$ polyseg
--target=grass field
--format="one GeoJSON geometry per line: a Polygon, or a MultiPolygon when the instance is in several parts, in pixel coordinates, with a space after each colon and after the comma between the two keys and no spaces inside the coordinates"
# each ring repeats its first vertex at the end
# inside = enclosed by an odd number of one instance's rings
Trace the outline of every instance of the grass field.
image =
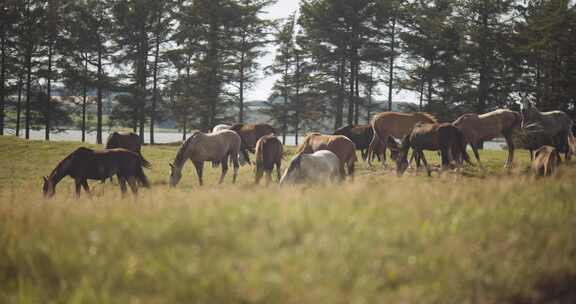
{"type": "MultiPolygon", "coordinates": [[[[398,179],[392,170],[368,169],[361,160],[355,182],[321,187],[254,187],[252,168],[242,167],[237,185],[231,185],[231,174],[224,185],[215,185],[220,171],[205,165],[205,187],[199,188],[192,164],[185,166],[181,183],[175,190],[167,187],[168,163],[175,157],[177,146],[146,146],[142,153],[154,165],[147,173],[153,184],[151,189],[142,190],[137,201],[129,196],[122,200],[117,185],[90,182],[94,196],[74,200],[72,182],[68,178],[59,184],[54,199],[44,200],[41,193],[41,176],[49,174],[58,161],[78,147],[79,143],[28,141],[0,136],[0,303],[576,303],[576,167],[573,162],[565,165],[558,178],[535,180],[527,174],[528,156],[524,150],[518,152],[513,171],[502,169],[505,151],[481,151],[487,171],[468,166],[461,177],[449,172],[430,178],[410,172],[398,179]]],[[[438,164],[438,158],[431,154],[429,160],[438,164]]]]}

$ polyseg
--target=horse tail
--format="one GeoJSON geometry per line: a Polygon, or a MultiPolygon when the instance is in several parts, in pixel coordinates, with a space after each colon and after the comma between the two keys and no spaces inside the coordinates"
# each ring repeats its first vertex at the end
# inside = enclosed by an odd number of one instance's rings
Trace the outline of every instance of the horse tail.
{"type": "Polygon", "coordinates": [[[376,150],[376,144],[381,142],[382,141],[380,135],[379,135],[376,127],[375,126],[375,120],[370,127],[373,129],[373,137],[368,147],[367,156],[367,161],[369,166],[372,166],[372,155],[375,148],[376,150]]]}
{"type": "Polygon", "coordinates": [[[255,154],[256,158],[255,163],[256,161],[256,166],[261,165],[264,163],[264,156],[263,158],[264,150],[263,152],[264,141],[260,140],[257,143],[255,150],[255,154]]]}
{"type": "Polygon", "coordinates": [[[573,123],[570,121],[571,122],[567,133],[568,133],[567,138],[569,153],[573,155],[574,154],[576,153],[576,140],[572,131],[572,129],[573,123]]]}
{"type": "Polygon", "coordinates": [[[148,179],[143,170],[143,166],[139,166],[136,171],[135,176],[140,186],[147,187],[145,188],[150,188],[150,183],[148,179]]]}
{"type": "Polygon", "coordinates": [[[456,156],[460,161],[460,156],[462,160],[466,162],[466,163],[471,164],[471,162],[468,154],[466,150],[466,147],[467,143],[464,134],[460,130],[456,129],[457,131],[455,149],[457,153],[458,154],[453,156],[456,156]]]}
{"type": "Polygon", "coordinates": [[[137,153],[138,156],[141,163],[142,167],[149,169],[151,168],[151,163],[146,160],[142,155],[141,153],[137,153]]]}

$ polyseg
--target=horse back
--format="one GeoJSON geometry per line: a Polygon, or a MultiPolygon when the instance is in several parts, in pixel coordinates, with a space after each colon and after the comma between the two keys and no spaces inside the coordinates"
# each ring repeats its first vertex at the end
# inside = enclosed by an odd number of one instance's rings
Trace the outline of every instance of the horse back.
{"type": "Polygon", "coordinates": [[[415,124],[419,122],[426,123],[436,123],[435,119],[431,116],[424,113],[409,113],[387,112],[382,112],[375,116],[372,122],[372,127],[382,141],[384,135],[391,136],[398,138],[402,137],[409,133],[413,129],[415,124]]]}

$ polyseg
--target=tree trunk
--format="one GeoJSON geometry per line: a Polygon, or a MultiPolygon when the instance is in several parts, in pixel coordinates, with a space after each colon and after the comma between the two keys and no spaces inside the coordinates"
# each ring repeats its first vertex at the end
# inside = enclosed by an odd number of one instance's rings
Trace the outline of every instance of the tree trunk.
{"type": "Polygon", "coordinates": [[[486,0],[483,0],[483,6],[481,14],[482,24],[480,43],[479,42],[480,56],[479,61],[480,65],[479,70],[479,81],[478,104],[476,108],[477,113],[482,113],[486,112],[487,105],[487,101],[489,86],[488,79],[487,75],[489,71],[488,62],[488,58],[489,56],[487,47],[488,23],[488,14],[486,4],[486,0]]]}
{"type": "Polygon", "coordinates": [[[239,75],[239,122],[242,123],[244,122],[244,95],[245,75],[245,71],[246,51],[245,53],[246,45],[246,38],[244,33],[242,36],[241,55],[239,75]]]}
{"type": "Polygon", "coordinates": [[[348,125],[352,125],[353,124],[354,116],[354,106],[355,102],[354,100],[355,95],[354,91],[355,87],[355,61],[353,55],[354,51],[350,50],[350,62],[349,89],[348,112],[347,121],[348,125]]]}
{"type": "Polygon", "coordinates": [[[374,83],[373,77],[374,75],[374,64],[375,63],[371,62],[370,67],[370,74],[367,103],[367,108],[366,106],[367,112],[366,119],[366,123],[369,124],[371,123],[371,115],[372,99],[374,83]]]}
{"type": "Polygon", "coordinates": [[[102,144],[102,124],[103,108],[102,104],[103,94],[103,76],[102,55],[102,51],[98,50],[98,73],[97,96],[97,129],[96,140],[97,144],[102,144]]]}
{"type": "Polygon", "coordinates": [[[391,42],[390,49],[391,53],[390,54],[389,69],[388,92],[388,111],[392,111],[393,102],[392,100],[394,80],[394,73],[395,51],[395,47],[396,25],[396,18],[392,16],[391,35],[391,42]]]}
{"type": "Polygon", "coordinates": [[[299,50],[296,50],[295,53],[296,68],[295,75],[295,101],[294,99],[295,107],[295,121],[294,125],[295,139],[295,145],[298,145],[299,136],[300,110],[301,112],[300,101],[300,54],[299,50]]]}
{"type": "Polygon", "coordinates": [[[288,121],[288,97],[289,99],[288,86],[289,86],[288,81],[289,63],[285,61],[285,67],[283,79],[284,79],[283,83],[284,89],[284,109],[282,127],[282,140],[283,144],[286,144],[286,140],[288,121]]]}
{"type": "Polygon", "coordinates": [[[51,116],[51,86],[52,70],[53,48],[53,40],[50,36],[48,44],[48,69],[47,74],[48,72],[47,79],[47,94],[45,108],[45,140],[48,141],[50,140],[51,116]]]}
{"type": "Polygon", "coordinates": [[[338,69],[337,81],[339,86],[338,91],[336,110],[335,125],[335,130],[339,128],[343,125],[345,91],[346,91],[345,85],[345,81],[346,77],[345,78],[346,61],[345,50],[343,50],[341,55],[340,62],[338,69]]]}
{"type": "Polygon", "coordinates": [[[154,58],[153,77],[153,92],[151,109],[150,116],[150,144],[152,145],[155,143],[154,138],[154,128],[156,116],[156,107],[158,95],[158,67],[160,47],[161,38],[160,35],[160,28],[161,16],[158,12],[157,26],[158,26],[156,33],[155,50],[154,58]]]}
{"type": "Polygon", "coordinates": [[[357,48],[354,54],[355,66],[354,72],[355,74],[355,80],[354,87],[355,85],[354,112],[354,125],[358,125],[359,123],[360,109],[360,101],[359,82],[360,60],[358,55],[358,51],[357,48]]]}
{"type": "Polygon", "coordinates": [[[25,123],[25,138],[29,140],[30,134],[30,112],[31,90],[32,59],[33,46],[32,44],[31,23],[30,0],[28,0],[26,6],[26,16],[27,34],[25,35],[26,43],[26,52],[25,59],[27,80],[26,81],[26,93],[25,116],[26,114],[25,123]]]}
{"type": "Polygon", "coordinates": [[[18,97],[16,109],[16,136],[19,137],[20,135],[21,112],[21,102],[22,98],[23,82],[23,73],[19,71],[18,90],[18,97]]]}
{"type": "Polygon", "coordinates": [[[6,73],[5,74],[6,68],[6,48],[7,50],[6,41],[6,35],[4,27],[4,22],[2,22],[2,27],[0,27],[0,46],[1,54],[0,65],[1,63],[0,72],[0,135],[4,135],[5,107],[5,98],[7,94],[5,89],[6,73]]]}
{"type": "Polygon", "coordinates": [[[82,142],[85,142],[86,124],[86,120],[87,98],[87,92],[88,70],[88,55],[86,52],[85,56],[86,56],[85,60],[84,69],[83,93],[82,106],[82,142]]]}

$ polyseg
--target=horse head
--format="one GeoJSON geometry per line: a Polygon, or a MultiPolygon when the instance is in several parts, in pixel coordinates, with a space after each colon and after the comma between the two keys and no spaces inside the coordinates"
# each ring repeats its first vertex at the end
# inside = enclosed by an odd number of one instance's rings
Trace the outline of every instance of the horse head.
{"type": "Polygon", "coordinates": [[[535,115],[539,112],[536,107],[535,103],[529,99],[527,93],[526,95],[522,95],[520,102],[516,101],[518,102],[516,103],[520,105],[520,111],[522,118],[522,127],[523,127],[527,124],[533,121],[535,115]]]}
{"type": "Polygon", "coordinates": [[[179,182],[182,176],[181,172],[181,168],[180,170],[177,168],[171,163],[169,163],[170,169],[170,173],[169,184],[171,187],[175,187],[179,182]]]}
{"type": "Polygon", "coordinates": [[[43,178],[43,193],[45,198],[49,198],[55,195],[55,186],[51,179],[45,176],[43,178]]]}
{"type": "Polygon", "coordinates": [[[400,146],[396,160],[397,168],[397,172],[398,176],[401,176],[407,169],[409,165],[408,158],[408,153],[410,146],[410,137],[411,133],[408,133],[403,139],[400,146]]]}

